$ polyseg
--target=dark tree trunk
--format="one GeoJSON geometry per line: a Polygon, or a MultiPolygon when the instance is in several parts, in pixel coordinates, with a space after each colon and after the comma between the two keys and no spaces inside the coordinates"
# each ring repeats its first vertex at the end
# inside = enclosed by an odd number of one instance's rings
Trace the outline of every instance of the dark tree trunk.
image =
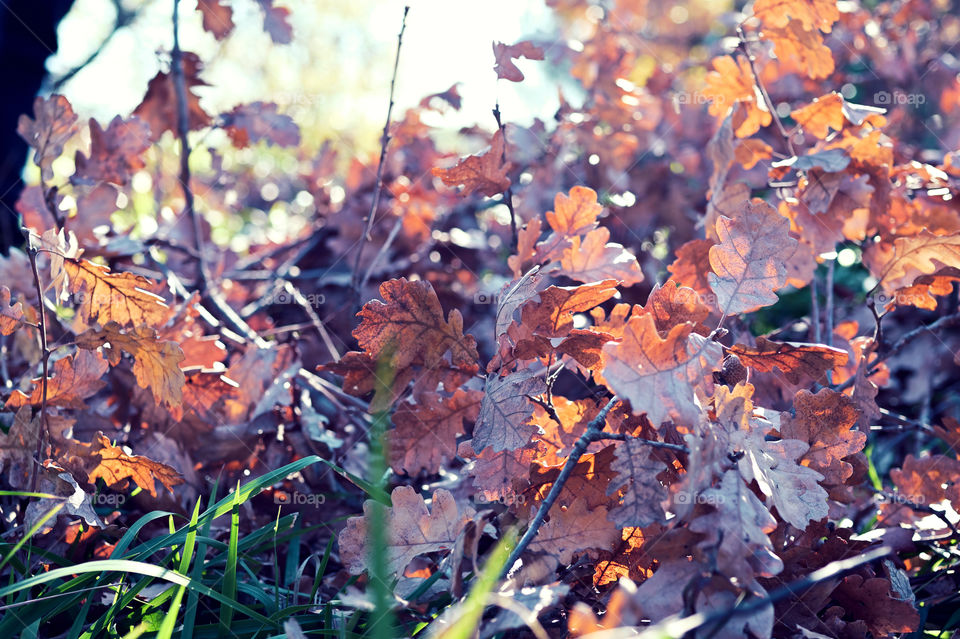
{"type": "Polygon", "coordinates": [[[22,189],[21,174],[27,155],[28,147],[16,132],[18,117],[22,114],[32,114],[32,103],[46,74],[45,60],[57,50],[56,27],[72,4],[72,0],[7,0],[0,4],[0,62],[2,89],[0,104],[0,252],[7,255],[10,247],[22,245],[23,239],[19,231],[18,217],[14,207],[22,189]]]}

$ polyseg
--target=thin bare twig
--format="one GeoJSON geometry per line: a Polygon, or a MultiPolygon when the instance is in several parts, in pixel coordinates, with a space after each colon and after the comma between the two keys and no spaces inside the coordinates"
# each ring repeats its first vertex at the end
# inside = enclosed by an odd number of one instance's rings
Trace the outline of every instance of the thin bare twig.
{"type": "Polygon", "coordinates": [[[406,26],[406,20],[410,7],[405,5],[403,14],[401,28],[399,32],[392,76],[390,86],[390,94],[386,120],[381,138],[381,146],[372,204],[357,251],[352,276],[352,287],[359,299],[360,293],[360,275],[359,270],[364,249],[367,242],[371,240],[371,233],[374,223],[382,189],[382,181],[384,162],[390,138],[389,130],[392,117],[392,111],[394,104],[394,90],[403,38],[406,26]]]}
{"type": "Polygon", "coordinates": [[[190,178],[189,157],[191,153],[188,137],[189,126],[186,82],[183,65],[183,53],[180,47],[179,36],[179,0],[173,0],[173,44],[171,64],[171,70],[174,82],[177,112],[177,132],[181,147],[180,152],[180,181],[184,197],[184,214],[191,218],[194,232],[198,266],[198,278],[197,287],[203,296],[208,288],[209,274],[204,254],[202,228],[198,212],[196,211],[194,195],[190,186],[190,178]]]}
{"type": "MultiPolygon", "coordinates": [[[[512,250],[516,252],[518,245],[518,229],[515,210],[513,204],[512,185],[507,187],[503,194],[503,198],[510,214],[511,233],[512,241],[512,250]]],[[[507,148],[505,126],[502,122],[499,104],[499,100],[497,100],[493,113],[499,130],[504,142],[501,157],[501,162],[506,165],[506,150],[507,148]]]]}
{"type": "Polygon", "coordinates": [[[580,459],[588,447],[602,431],[607,415],[618,400],[615,395],[608,402],[589,423],[585,431],[575,444],[564,466],[534,517],[529,524],[527,529],[508,559],[502,571],[501,577],[506,576],[536,535],[547,514],[559,495],[580,459]]]}
{"type": "Polygon", "coordinates": [[[760,92],[764,100],[766,106],[774,121],[779,132],[784,139],[791,157],[796,156],[796,152],[793,146],[791,135],[786,130],[766,89],[761,80],[755,64],[755,58],[749,49],[748,43],[743,30],[742,25],[737,25],[737,32],[740,39],[739,47],[746,57],[754,80],[754,84],[760,92]]]}
{"type": "Polygon", "coordinates": [[[38,339],[41,351],[42,376],[41,388],[40,430],[38,434],[36,452],[36,464],[32,466],[30,488],[31,492],[36,492],[38,483],[40,466],[48,429],[47,414],[48,374],[50,351],[47,340],[46,323],[43,289],[36,258],[38,252],[30,243],[29,231],[24,229],[25,238],[27,242],[28,254],[39,302],[39,324],[38,339]]]}

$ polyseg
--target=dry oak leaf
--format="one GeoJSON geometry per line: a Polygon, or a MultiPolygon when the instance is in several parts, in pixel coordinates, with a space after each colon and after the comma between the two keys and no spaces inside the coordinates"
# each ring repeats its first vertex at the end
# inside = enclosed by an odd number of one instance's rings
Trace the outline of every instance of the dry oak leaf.
{"type": "Polygon", "coordinates": [[[908,453],[900,469],[891,469],[890,475],[899,493],[911,502],[926,505],[935,505],[946,499],[954,506],[960,505],[960,461],[948,456],[940,454],[918,457],[908,453]]]}
{"type": "Polygon", "coordinates": [[[455,499],[450,492],[439,488],[433,493],[432,512],[428,509],[422,496],[409,486],[398,486],[391,494],[392,507],[388,508],[376,501],[368,500],[364,503],[364,515],[360,517],[350,517],[338,538],[341,561],[351,574],[361,574],[366,567],[367,557],[368,524],[374,508],[386,509],[384,516],[388,537],[386,547],[388,573],[400,574],[414,558],[426,553],[452,550],[463,528],[474,517],[474,510],[469,507],[459,510],[455,499]]]}
{"type": "Polygon", "coordinates": [[[290,116],[278,113],[276,103],[258,101],[253,103],[237,105],[231,112],[222,114],[223,126],[233,145],[238,148],[243,148],[265,139],[268,144],[283,147],[297,146],[300,142],[299,128],[290,116]]]}
{"type": "Polygon", "coordinates": [[[713,292],[710,286],[709,277],[709,251],[716,242],[706,239],[695,239],[682,244],[675,252],[675,259],[666,269],[672,274],[670,279],[678,284],[692,289],[702,296],[708,296],[713,297],[713,292]]]}
{"type": "Polygon", "coordinates": [[[709,274],[710,285],[717,297],[717,308],[726,315],[748,312],[776,303],[779,299],[773,291],[784,286],[786,282],[786,272],[783,256],[792,254],[796,250],[797,240],[788,236],[789,222],[767,203],[760,200],[753,200],[744,203],[733,219],[722,215],[715,225],[720,243],[711,247],[709,253],[710,263],[714,273],[709,274]]]}
{"type": "Polygon", "coordinates": [[[72,184],[94,184],[100,182],[108,182],[120,185],[128,184],[133,174],[147,165],[141,156],[151,145],[150,133],[147,123],[135,117],[125,120],[117,115],[104,130],[95,119],[90,119],[90,133],[91,143],[89,157],[78,150],[75,157],[76,172],[71,178],[72,184]]]}
{"type": "Polygon", "coordinates": [[[736,162],[742,165],[744,169],[748,170],[753,168],[758,162],[772,158],[773,150],[770,146],[761,140],[751,138],[739,141],[734,150],[734,158],[736,162]]]}
{"type": "Polygon", "coordinates": [[[662,334],[666,334],[675,326],[688,322],[693,323],[696,327],[693,331],[706,336],[711,331],[702,324],[710,314],[710,309],[701,299],[697,292],[690,288],[679,285],[676,281],[669,280],[662,285],[657,284],[650,293],[644,310],[653,315],[658,331],[662,334]]]}
{"type": "Polygon", "coordinates": [[[475,191],[487,197],[492,197],[507,190],[512,185],[508,173],[512,168],[512,163],[504,162],[505,141],[502,131],[498,130],[493,136],[490,149],[485,153],[466,157],[456,165],[450,168],[432,168],[431,173],[439,178],[448,187],[462,186],[460,196],[467,196],[475,191]]]}
{"type": "Polygon", "coordinates": [[[231,33],[235,26],[232,18],[233,12],[232,7],[223,4],[223,0],[198,0],[198,9],[202,15],[202,22],[204,30],[210,32],[217,40],[221,40],[231,33]]]}
{"type": "Polygon", "coordinates": [[[112,322],[125,326],[146,324],[152,326],[161,326],[166,320],[170,310],[162,298],[148,291],[153,282],[143,277],[129,273],[112,273],[109,268],[84,259],[70,259],[64,261],[63,268],[69,279],[68,290],[80,296],[80,302],[78,312],[85,321],[90,322],[94,320],[102,325],[112,322]]]}
{"type": "Polygon", "coordinates": [[[7,433],[0,432],[0,471],[4,471],[3,475],[13,488],[25,489],[29,484],[32,472],[34,455],[36,454],[37,440],[41,431],[40,415],[35,419],[31,418],[32,412],[30,406],[21,406],[16,413],[12,424],[7,433]]]}
{"type": "Polygon", "coordinates": [[[594,308],[617,294],[617,280],[608,279],[603,281],[577,286],[564,287],[552,286],[539,293],[539,302],[531,300],[521,308],[521,323],[538,335],[549,338],[566,337],[574,327],[573,317],[574,313],[581,313],[594,308]]]}
{"type": "Polygon", "coordinates": [[[474,428],[472,444],[475,451],[481,452],[491,446],[494,452],[517,449],[526,446],[538,427],[533,423],[534,405],[526,396],[538,396],[546,391],[546,384],[542,375],[527,368],[502,377],[496,373],[488,375],[486,382],[479,415],[474,428]]]}
{"type": "Polygon", "coordinates": [[[772,116],[765,106],[762,96],[754,84],[753,77],[748,61],[742,58],[736,59],[730,56],[722,56],[713,59],[713,70],[707,74],[704,94],[709,100],[709,113],[718,118],[725,118],[733,108],[733,124],[735,136],[739,138],[749,137],[772,122],[772,116]]]}
{"type": "Polygon", "coordinates": [[[572,562],[575,554],[588,549],[608,549],[620,539],[619,529],[607,517],[607,509],[603,507],[588,509],[584,499],[577,499],[568,506],[551,511],[550,520],[542,524],[537,534],[528,547],[529,551],[545,553],[557,559],[563,566],[572,562]]]}
{"type": "Polygon", "coordinates": [[[77,117],[67,99],[61,95],[52,95],[48,98],[36,97],[33,106],[35,120],[26,115],[21,115],[18,121],[17,132],[34,151],[33,161],[41,170],[42,181],[46,183],[53,179],[54,175],[52,164],[62,153],[64,145],[76,132],[77,117]]]}
{"type": "Polygon", "coordinates": [[[10,335],[21,326],[23,315],[22,304],[19,302],[11,305],[11,292],[9,288],[5,286],[0,286],[0,335],[10,335]]]}
{"type": "Polygon", "coordinates": [[[557,193],[554,202],[555,211],[547,211],[545,216],[548,223],[555,233],[570,238],[574,236],[585,234],[597,227],[597,219],[604,208],[598,203],[597,192],[587,187],[575,186],[570,189],[569,194],[557,193]]]}
{"type": "Polygon", "coordinates": [[[618,243],[608,243],[610,236],[609,229],[601,227],[591,231],[581,240],[580,236],[571,237],[571,245],[562,253],[559,273],[581,282],[591,282],[604,279],[613,278],[620,281],[622,285],[628,287],[643,281],[644,277],[636,256],[618,243]]]}
{"type": "MultiPolygon", "coordinates": [[[[172,74],[160,71],[150,80],[144,98],[134,111],[134,115],[146,122],[150,130],[144,134],[149,140],[158,141],[165,131],[176,131],[178,123],[177,98],[172,74]]],[[[199,98],[192,89],[208,85],[198,77],[203,68],[202,60],[194,52],[182,52],[182,65],[187,91],[187,105],[189,130],[197,130],[211,125],[212,117],[201,107],[199,98]]]]}
{"type": "Polygon", "coordinates": [[[841,17],[837,5],[837,0],[756,0],[753,6],[753,14],[762,20],[765,25],[780,27],[786,26],[791,18],[798,20],[807,31],[815,28],[827,33],[831,31],[833,24],[841,17]]]}
{"type": "Polygon", "coordinates": [[[402,278],[389,280],[380,285],[379,292],[384,301],[374,300],[365,304],[358,314],[362,321],[352,334],[364,350],[375,357],[390,353],[390,364],[396,371],[420,360],[427,366],[439,365],[445,353],[449,351],[452,365],[467,369],[476,369],[478,357],[475,338],[463,334],[463,317],[457,309],[451,310],[446,320],[436,293],[431,285],[424,281],[411,281],[402,278]]]}
{"type": "Polygon", "coordinates": [[[728,350],[739,357],[742,364],[763,372],[771,372],[777,367],[791,384],[799,384],[804,379],[810,379],[822,384],[826,383],[826,372],[845,365],[848,360],[847,352],[841,349],[819,344],[775,342],[760,336],[756,338],[756,347],[750,347],[738,344],[731,346],[728,350]]]}
{"type": "Polygon", "coordinates": [[[816,395],[801,389],[794,398],[794,414],[787,412],[781,413],[780,432],[784,438],[804,441],[810,446],[801,459],[807,465],[824,476],[824,484],[840,485],[853,475],[853,466],[842,459],[862,451],[867,440],[865,433],[854,429],[859,414],[850,397],[824,387],[816,395]]]}
{"type": "Polygon", "coordinates": [[[889,243],[873,244],[867,248],[864,255],[864,262],[874,276],[879,280],[878,284],[888,296],[899,289],[913,285],[920,276],[934,273],[944,267],[960,267],[960,233],[945,235],[936,235],[924,229],[917,235],[909,237],[899,237],[895,239],[892,247],[889,243]]]}
{"type": "Polygon", "coordinates": [[[171,467],[142,456],[128,455],[122,448],[112,445],[109,438],[98,432],[97,442],[101,448],[93,452],[90,463],[95,463],[97,454],[100,462],[87,472],[89,481],[93,483],[97,478],[102,478],[108,486],[112,486],[130,477],[142,489],[148,491],[155,499],[157,495],[155,484],[157,480],[172,493],[174,486],[183,483],[183,479],[177,471],[171,467]]]}
{"type": "Polygon", "coordinates": [[[109,322],[100,329],[90,329],[76,337],[76,343],[80,348],[92,350],[108,344],[107,354],[112,366],[120,362],[120,350],[126,352],[134,358],[133,371],[139,386],[150,390],[157,404],[172,407],[181,404],[185,378],[180,366],[185,357],[177,342],[158,339],[157,332],[146,324],[124,332],[122,325],[115,322],[109,322]]]}
{"type": "Polygon", "coordinates": [[[778,58],[790,62],[797,70],[805,73],[810,78],[815,80],[827,78],[834,70],[834,60],[831,50],[824,44],[822,36],[818,30],[805,30],[799,20],[791,20],[783,27],[763,27],[761,37],[772,42],[778,58]]]}
{"type": "Polygon", "coordinates": [[[618,475],[611,481],[607,489],[607,495],[614,493],[626,484],[620,504],[611,510],[607,516],[620,527],[634,526],[644,527],[656,522],[665,522],[665,513],[661,504],[667,497],[668,491],[656,477],[664,468],[663,462],[650,458],[650,447],[638,439],[628,436],[625,440],[617,444],[612,468],[618,475]]]}
{"type": "Polygon", "coordinates": [[[920,617],[912,602],[900,598],[888,579],[877,577],[866,578],[858,573],[844,578],[831,595],[845,611],[845,616],[864,620],[874,637],[887,637],[916,631],[920,623],[920,617]]]}
{"type": "Polygon", "coordinates": [[[529,41],[522,41],[512,45],[508,45],[498,42],[493,42],[493,50],[495,58],[495,70],[499,79],[504,79],[514,82],[521,82],[525,76],[515,64],[513,59],[522,57],[532,60],[544,60],[544,52],[542,48],[535,45],[529,41]]]}
{"type": "MultiPolygon", "coordinates": [[[[85,408],[84,399],[91,396],[106,385],[100,378],[108,371],[108,363],[98,354],[80,350],[75,355],[67,356],[53,363],[52,374],[47,381],[47,406],[57,406],[81,409],[85,408]]],[[[43,400],[42,379],[33,379],[34,388],[29,396],[16,389],[6,402],[6,408],[19,408],[27,405],[40,406],[43,400]]]]}
{"type": "Polygon", "coordinates": [[[542,442],[535,442],[529,446],[520,449],[495,452],[489,447],[479,453],[474,450],[471,441],[464,441],[458,447],[457,456],[473,461],[468,472],[473,478],[473,484],[479,491],[483,498],[490,502],[499,501],[506,503],[516,498],[518,490],[523,490],[528,483],[530,465],[542,456],[544,446],[542,442]]]}
{"type": "Polygon", "coordinates": [[[444,463],[453,459],[457,451],[457,436],[463,434],[463,420],[474,421],[478,416],[483,393],[479,391],[458,389],[451,397],[445,398],[436,393],[425,393],[416,398],[416,403],[404,402],[395,410],[392,420],[395,428],[387,432],[388,448],[394,471],[415,475],[422,470],[436,472],[444,463]]]}
{"type": "Polygon", "coordinates": [[[695,388],[705,388],[711,382],[710,373],[719,367],[723,358],[722,345],[692,332],[694,326],[689,323],[674,326],[665,337],[661,339],[652,315],[646,314],[633,317],[628,321],[620,343],[609,343],[604,346],[605,367],[602,374],[611,390],[620,397],[629,401],[635,414],[646,413],[651,423],[656,427],[669,419],[688,424],[697,423],[700,411],[695,401],[695,388]]]}
{"type": "Polygon", "coordinates": [[[821,140],[827,137],[831,128],[835,131],[840,131],[845,121],[844,110],[844,101],[841,95],[837,93],[830,94],[814,99],[812,103],[791,112],[791,117],[807,132],[821,140]]]}

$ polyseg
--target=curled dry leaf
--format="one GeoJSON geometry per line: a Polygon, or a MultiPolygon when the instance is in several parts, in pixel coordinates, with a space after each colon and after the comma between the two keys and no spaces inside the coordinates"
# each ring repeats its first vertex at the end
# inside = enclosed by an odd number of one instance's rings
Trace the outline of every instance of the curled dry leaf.
{"type": "Polygon", "coordinates": [[[414,558],[426,553],[452,550],[463,528],[474,517],[474,509],[467,507],[459,509],[453,494],[440,488],[433,493],[432,512],[427,507],[423,497],[410,486],[398,486],[391,494],[392,507],[388,508],[376,501],[368,500],[364,503],[364,516],[350,518],[338,537],[341,560],[351,574],[359,574],[366,569],[368,556],[367,543],[369,536],[367,532],[369,519],[374,508],[386,509],[385,517],[388,534],[386,549],[388,571],[392,574],[400,574],[414,558]]]}
{"type": "Polygon", "coordinates": [[[65,143],[77,132],[77,117],[67,99],[61,95],[52,95],[48,98],[36,97],[33,105],[34,119],[30,119],[28,115],[21,115],[18,121],[17,132],[34,151],[33,161],[41,170],[41,177],[44,182],[48,182],[54,178],[52,163],[62,154],[65,143]]]}
{"type": "Polygon", "coordinates": [[[171,467],[143,456],[126,454],[121,447],[112,445],[110,439],[99,432],[95,446],[99,446],[89,458],[87,471],[88,479],[92,483],[97,479],[103,479],[108,486],[113,486],[127,479],[132,479],[139,487],[148,492],[155,498],[157,497],[156,482],[158,481],[172,493],[174,486],[183,483],[183,479],[177,471],[171,467]]]}
{"type": "Polygon", "coordinates": [[[19,301],[11,305],[11,290],[5,286],[0,286],[0,335],[10,335],[22,325],[23,312],[22,305],[19,301]]]}

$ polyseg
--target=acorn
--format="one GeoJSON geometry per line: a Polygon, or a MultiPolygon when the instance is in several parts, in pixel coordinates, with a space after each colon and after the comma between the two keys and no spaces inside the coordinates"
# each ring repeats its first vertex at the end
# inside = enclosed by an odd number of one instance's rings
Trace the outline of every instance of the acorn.
{"type": "Polygon", "coordinates": [[[733,387],[737,384],[747,380],[748,372],[747,368],[743,365],[737,355],[730,353],[724,359],[720,371],[714,373],[714,382],[733,387]]]}

